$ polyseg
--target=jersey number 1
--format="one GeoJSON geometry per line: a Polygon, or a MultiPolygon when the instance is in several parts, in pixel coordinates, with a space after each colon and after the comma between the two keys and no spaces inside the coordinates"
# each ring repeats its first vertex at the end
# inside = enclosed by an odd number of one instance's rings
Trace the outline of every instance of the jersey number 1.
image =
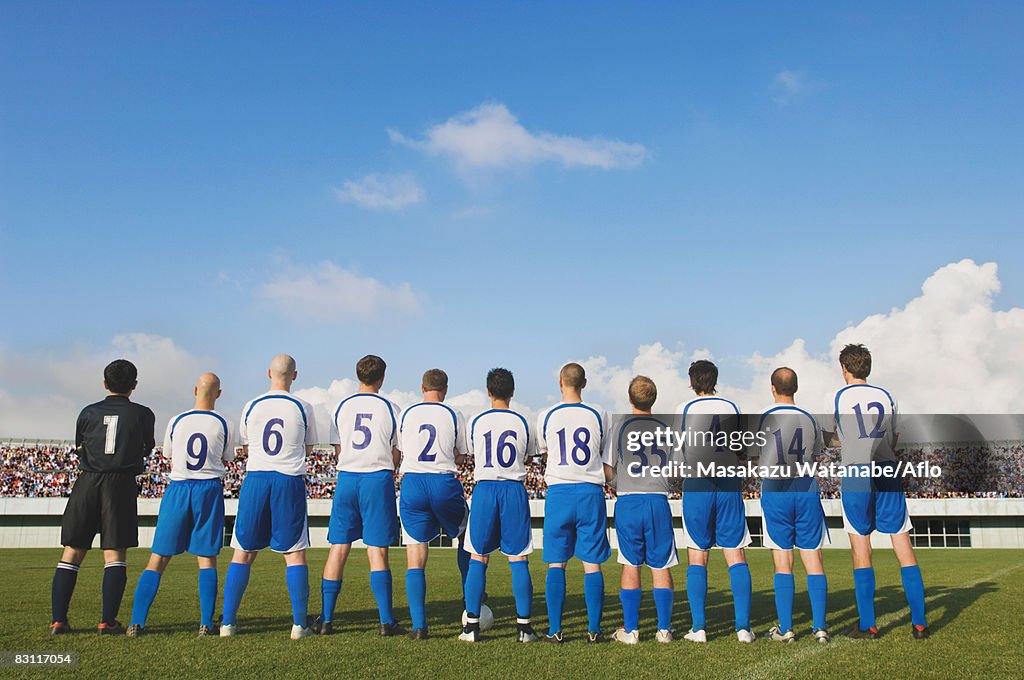
{"type": "Polygon", "coordinates": [[[107,455],[114,455],[116,446],[116,436],[119,416],[115,415],[108,415],[103,417],[103,421],[105,428],[105,436],[104,453],[107,455]]]}

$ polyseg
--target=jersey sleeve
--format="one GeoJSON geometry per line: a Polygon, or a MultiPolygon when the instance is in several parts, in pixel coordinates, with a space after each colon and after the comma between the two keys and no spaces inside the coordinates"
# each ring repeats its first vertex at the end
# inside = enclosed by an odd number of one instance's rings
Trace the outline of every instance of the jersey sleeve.
{"type": "Polygon", "coordinates": [[[535,436],[536,440],[536,451],[537,455],[544,456],[548,453],[547,443],[544,439],[543,430],[544,421],[548,410],[544,410],[538,415],[536,425],[536,432],[535,436]]]}
{"type": "Polygon", "coordinates": [[[612,424],[608,417],[607,412],[602,409],[600,412],[602,435],[602,460],[605,465],[614,466],[615,462],[614,440],[616,439],[614,435],[612,424]]]}
{"type": "Polygon", "coordinates": [[[392,447],[402,452],[402,447],[400,439],[399,424],[401,423],[402,413],[402,408],[389,400],[388,404],[389,404],[393,414],[395,426],[392,435],[392,447]]]}
{"type": "Polygon", "coordinates": [[[234,441],[234,434],[232,424],[229,422],[225,421],[227,426],[225,445],[222,459],[225,464],[231,462],[236,457],[236,453],[234,441]]]}
{"type": "Polygon", "coordinates": [[[84,442],[84,434],[87,418],[87,410],[83,409],[80,413],[77,419],[76,426],[75,444],[76,449],[80,449],[84,442]]]}
{"type": "Polygon", "coordinates": [[[245,416],[250,404],[246,404],[242,411],[239,422],[238,439],[241,446],[248,446],[248,436],[245,421],[245,416]]]}
{"type": "Polygon", "coordinates": [[[330,419],[328,437],[329,444],[334,445],[340,445],[341,441],[339,429],[337,425],[337,420],[336,416],[340,407],[340,403],[335,409],[330,419]]]}
{"type": "Polygon", "coordinates": [[[316,422],[314,409],[310,404],[303,402],[303,408],[307,417],[305,436],[305,444],[308,446],[315,445],[318,441],[317,425],[316,422]]]}
{"type": "Polygon", "coordinates": [[[152,453],[156,446],[155,435],[155,415],[153,411],[147,407],[143,407],[142,419],[143,423],[143,434],[144,438],[143,445],[142,458],[146,458],[152,453]]]}
{"type": "Polygon", "coordinates": [[[174,418],[168,421],[162,443],[162,454],[164,458],[171,460],[173,455],[173,449],[171,440],[174,418]]]}
{"type": "Polygon", "coordinates": [[[461,411],[456,411],[456,434],[455,449],[457,453],[465,455],[469,453],[467,426],[465,418],[461,411]]]}

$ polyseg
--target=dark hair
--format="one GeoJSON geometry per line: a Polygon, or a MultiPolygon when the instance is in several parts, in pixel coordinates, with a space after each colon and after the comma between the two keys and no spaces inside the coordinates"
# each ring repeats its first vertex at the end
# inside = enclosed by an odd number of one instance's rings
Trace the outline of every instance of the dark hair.
{"type": "Polygon", "coordinates": [[[423,374],[422,383],[422,388],[427,391],[442,391],[447,389],[448,385],[448,376],[443,370],[434,368],[427,371],[423,374]]]}
{"type": "Polygon", "coordinates": [[[504,368],[494,368],[488,372],[486,380],[486,389],[493,398],[505,401],[511,400],[515,389],[515,382],[512,372],[504,368]]]}
{"type": "Polygon", "coordinates": [[[781,396],[789,397],[793,397],[798,389],[798,383],[797,374],[791,369],[787,367],[781,367],[774,370],[771,376],[771,383],[776,393],[781,396]]]}
{"type": "Polygon", "coordinates": [[[872,366],[872,360],[870,351],[863,344],[848,344],[842,350],[839,355],[839,359],[841,366],[855,378],[865,380],[870,374],[872,366]]]}
{"type": "Polygon", "coordinates": [[[657,389],[655,383],[649,378],[642,375],[638,375],[631,380],[628,389],[628,395],[630,403],[639,410],[644,411],[650,411],[657,398],[657,389]]]}
{"type": "Polygon", "coordinates": [[[583,389],[586,383],[586,377],[584,368],[579,363],[568,363],[561,368],[559,376],[563,386],[578,390],[583,389]]]}
{"type": "Polygon", "coordinates": [[[689,375],[692,389],[699,394],[715,394],[718,376],[718,369],[715,364],[708,360],[698,360],[691,363],[689,370],[689,375]]]}
{"type": "Polygon", "coordinates": [[[116,394],[125,394],[131,391],[136,387],[137,381],[137,367],[131,362],[124,359],[117,359],[108,364],[104,370],[104,381],[109,392],[116,394]]]}
{"type": "Polygon", "coordinates": [[[386,364],[384,360],[378,356],[374,355],[366,355],[357,362],[356,369],[357,378],[362,385],[373,385],[382,381],[385,375],[386,368],[386,364]]]}

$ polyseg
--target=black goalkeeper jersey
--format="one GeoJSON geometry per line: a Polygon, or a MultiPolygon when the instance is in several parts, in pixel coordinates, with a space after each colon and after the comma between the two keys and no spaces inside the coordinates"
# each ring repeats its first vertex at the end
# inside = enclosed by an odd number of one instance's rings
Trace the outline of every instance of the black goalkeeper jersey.
{"type": "Polygon", "coordinates": [[[103,400],[85,407],[79,415],[76,430],[76,446],[80,461],[80,468],[84,471],[101,473],[126,472],[141,474],[145,468],[145,459],[155,447],[154,425],[155,419],[154,413],[147,407],[132,402],[125,396],[109,396],[103,400]]]}

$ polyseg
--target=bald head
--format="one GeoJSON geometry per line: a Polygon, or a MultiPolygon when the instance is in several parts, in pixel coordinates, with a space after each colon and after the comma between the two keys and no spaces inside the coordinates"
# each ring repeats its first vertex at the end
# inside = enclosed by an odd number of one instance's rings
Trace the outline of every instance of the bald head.
{"type": "Polygon", "coordinates": [[[289,390],[292,383],[297,376],[296,365],[295,359],[289,355],[285,354],[279,354],[272,359],[268,372],[272,389],[276,389],[289,390]]]}
{"type": "Polygon", "coordinates": [[[212,410],[217,400],[221,394],[221,383],[219,377],[210,371],[201,375],[197,378],[194,390],[194,394],[196,398],[196,409],[203,410],[212,410]]]}
{"type": "Polygon", "coordinates": [[[771,383],[775,396],[787,397],[792,398],[798,389],[798,382],[797,375],[793,369],[786,367],[779,367],[771,374],[771,383]]]}
{"type": "Polygon", "coordinates": [[[559,376],[561,386],[578,392],[584,388],[586,384],[585,370],[579,363],[568,363],[561,368],[559,376]]]}

